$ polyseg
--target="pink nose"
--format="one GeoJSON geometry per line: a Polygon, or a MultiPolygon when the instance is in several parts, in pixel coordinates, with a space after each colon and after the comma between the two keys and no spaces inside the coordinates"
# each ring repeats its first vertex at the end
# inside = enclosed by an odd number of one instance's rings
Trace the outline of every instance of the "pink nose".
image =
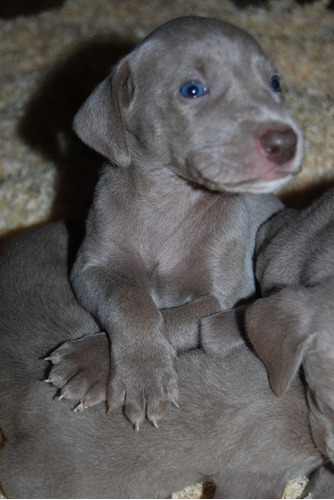
{"type": "Polygon", "coordinates": [[[297,137],[294,131],[290,128],[279,129],[278,130],[270,129],[258,138],[263,152],[268,160],[279,165],[282,165],[286,163],[294,157],[296,151],[297,141],[297,137]]]}

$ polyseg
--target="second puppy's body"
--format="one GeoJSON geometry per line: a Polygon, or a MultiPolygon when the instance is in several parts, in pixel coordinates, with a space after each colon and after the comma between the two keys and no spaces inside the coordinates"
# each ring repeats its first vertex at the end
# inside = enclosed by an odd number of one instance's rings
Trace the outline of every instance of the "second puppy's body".
{"type": "Polygon", "coordinates": [[[322,459],[312,442],[308,427],[308,412],[302,384],[297,378],[282,398],[277,398],[269,387],[265,368],[256,356],[234,336],[233,332],[225,331],[226,345],[224,360],[212,358],[196,350],[180,356],[176,363],[180,386],[180,408],[171,408],[157,431],[146,421],[139,433],[133,432],[120,409],[108,416],[103,406],[96,406],[82,413],[73,413],[70,401],[55,402],[52,398],[54,391],[50,385],[43,383],[45,363],[41,358],[52,348],[74,334],[79,338],[88,332],[92,341],[99,340],[86,355],[96,371],[108,372],[108,341],[93,318],[76,301],[68,281],[68,272],[78,244],[75,226],[57,223],[32,230],[15,238],[0,250],[0,422],[6,442],[1,453],[0,480],[5,494],[11,498],[166,498],[174,491],[200,481],[213,482],[216,498],[272,498],[281,496],[287,481],[309,473],[323,463],[322,459]]]}
{"type": "Polygon", "coordinates": [[[207,317],[202,320],[203,344],[207,352],[219,356],[224,348],[224,329],[237,328],[242,323],[245,328],[245,334],[267,369],[271,386],[276,395],[281,397],[295,378],[299,376],[301,364],[305,378],[310,417],[310,426],[314,442],[329,462],[310,485],[312,495],[316,498],[334,498],[334,476],[333,472],[334,456],[334,319],[333,305],[334,301],[334,190],[331,189],[303,210],[287,209],[275,215],[259,229],[256,244],[256,274],[263,296],[250,305],[207,317]]]}

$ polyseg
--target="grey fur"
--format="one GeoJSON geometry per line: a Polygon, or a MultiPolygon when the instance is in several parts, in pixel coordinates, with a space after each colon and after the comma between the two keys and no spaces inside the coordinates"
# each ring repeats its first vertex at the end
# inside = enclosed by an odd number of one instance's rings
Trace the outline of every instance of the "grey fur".
{"type": "MultiPolygon", "coordinates": [[[[280,397],[285,393],[300,371],[301,364],[306,382],[312,434],[315,444],[327,459],[334,463],[334,304],[334,191],[330,190],[304,210],[291,209],[280,212],[263,225],[259,230],[256,246],[256,275],[260,285],[263,297],[250,306],[202,319],[203,344],[208,352],[215,355],[219,352],[225,325],[230,331],[233,324],[236,331],[240,325],[244,329],[248,338],[267,369],[272,390],[280,397]]],[[[313,497],[334,497],[334,475],[331,467],[328,466],[311,481],[310,490],[313,497]]]]}
{"type": "MultiPolygon", "coordinates": [[[[6,443],[1,453],[0,480],[5,493],[12,498],[166,498],[174,491],[202,480],[215,484],[215,498],[273,498],[281,496],[287,481],[301,475],[310,473],[322,464],[322,457],[312,442],[308,427],[308,413],[302,384],[298,378],[292,381],[283,395],[278,399],[271,391],[263,364],[240,340],[238,332],[225,332],[229,343],[224,359],[214,359],[197,349],[180,356],[175,364],[180,386],[179,408],[172,407],[162,420],[158,431],[146,420],[139,432],[133,432],[120,409],[107,416],[103,405],[95,406],[84,412],[73,413],[71,401],[53,401],[54,387],[43,382],[46,364],[43,358],[55,346],[74,336],[79,350],[81,341],[85,347],[82,352],[88,365],[92,364],[104,385],[108,372],[108,340],[91,315],[78,304],[69,283],[68,274],[80,236],[75,225],[60,222],[34,229],[16,237],[0,249],[0,420],[6,443]]],[[[165,333],[176,350],[183,349],[185,340],[191,346],[197,339],[195,321],[194,328],[184,328],[179,337],[174,331],[174,326],[165,333]]]]}
{"type": "MultiPolygon", "coordinates": [[[[283,107],[281,95],[270,88],[270,81],[276,71],[255,40],[245,32],[227,23],[212,19],[189,17],[174,20],[160,27],[118,64],[109,77],[99,85],[75,117],[74,128],[82,140],[107,158],[108,162],[101,175],[87,224],[87,231],[71,275],[72,285],[81,304],[94,315],[110,339],[112,361],[107,393],[109,411],[125,404],[125,413],[137,429],[146,417],[156,424],[167,409],[166,400],[177,404],[178,396],[177,378],[174,367],[175,350],[164,334],[164,321],[159,310],[183,305],[200,299],[212,301],[211,312],[232,307],[242,299],[249,299],[254,293],[252,257],[255,232],[260,224],[282,206],[271,196],[238,193],[264,193],[277,188],[299,171],[303,153],[303,140],[300,130],[283,107]],[[207,91],[204,96],[193,99],[183,98],[179,89],[190,80],[200,82],[207,91]]],[[[91,390],[84,403],[91,406],[105,398],[105,392],[91,390]]],[[[71,383],[64,391],[64,396],[76,399],[78,394],[71,383]]],[[[67,368],[62,382],[60,365],[57,369],[57,386],[66,384],[67,368]]]]}
{"type": "Polygon", "coordinates": [[[249,337],[268,369],[272,388],[278,394],[283,394],[302,363],[308,388],[313,434],[316,443],[324,454],[334,461],[334,393],[333,389],[334,373],[334,243],[334,193],[332,189],[303,211],[288,210],[274,218],[260,229],[258,240],[257,276],[265,299],[261,300],[250,307],[246,313],[246,326],[249,337]]]}

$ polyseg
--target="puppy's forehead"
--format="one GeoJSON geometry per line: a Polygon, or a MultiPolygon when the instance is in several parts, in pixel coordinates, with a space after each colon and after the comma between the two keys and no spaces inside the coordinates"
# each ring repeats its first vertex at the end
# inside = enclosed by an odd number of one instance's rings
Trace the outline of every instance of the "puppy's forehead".
{"type": "Polygon", "coordinates": [[[257,43],[253,37],[250,34],[234,25],[217,19],[191,16],[174,19],[162,25],[152,32],[144,41],[159,39],[165,42],[174,42],[179,43],[189,38],[194,40],[207,38],[210,33],[214,37],[227,37],[232,40],[238,38],[243,39],[245,43],[249,43],[251,41],[257,43]]]}
{"type": "Polygon", "coordinates": [[[135,51],[140,57],[142,63],[146,62],[152,67],[156,64],[160,67],[168,68],[172,64],[174,68],[178,65],[191,66],[196,61],[204,61],[215,58],[226,63],[231,62],[246,66],[259,60],[269,62],[258,42],[249,34],[243,30],[229,23],[215,19],[192,16],[175,19],[159,27],[140,44],[135,51]]]}
{"type": "Polygon", "coordinates": [[[247,50],[250,44],[252,50],[263,53],[261,48],[257,41],[247,32],[229,23],[215,19],[191,16],[172,20],[164,24],[151,33],[144,41],[142,45],[153,42],[158,46],[159,42],[166,48],[172,49],[176,47],[182,50],[182,44],[198,46],[201,45],[205,48],[210,49],[214,43],[226,47],[231,46],[238,50],[247,50]]]}

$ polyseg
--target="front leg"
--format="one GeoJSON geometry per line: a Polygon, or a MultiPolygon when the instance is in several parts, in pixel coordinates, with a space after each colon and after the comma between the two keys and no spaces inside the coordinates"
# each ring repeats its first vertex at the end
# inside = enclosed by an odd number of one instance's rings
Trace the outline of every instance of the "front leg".
{"type": "Polygon", "coordinates": [[[87,309],[97,318],[104,330],[108,333],[111,347],[111,366],[107,392],[107,404],[110,411],[124,405],[125,414],[134,425],[137,430],[146,416],[155,426],[166,410],[168,401],[177,404],[178,394],[177,379],[174,367],[176,352],[173,346],[166,338],[163,331],[163,321],[162,316],[146,289],[138,286],[135,281],[122,277],[115,276],[106,268],[92,266],[83,270],[75,265],[72,276],[72,282],[80,302],[87,309]]]}
{"type": "Polygon", "coordinates": [[[214,357],[218,357],[223,358],[236,348],[244,344],[245,340],[243,335],[244,327],[244,315],[247,306],[242,305],[232,309],[219,312],[203,318],[200,320],[201,340],[202,346],[206,353],[214,357]]]}
{"type": "MultiPolygon", "coordinates": [[[[104,332],[85,335],[78,339],[66,341],[45,358],[52,363],[46,382],[51,383],[60,389],[59,397],[80,402],[75,409],[83,409],[106,401],[107,380],[109,376],[110,356],[108,338],[104,332]]],[[[169,309],[161,310],[164,326],[164,332],[167,338],[177,352],[180,353],[198,346],[199,334],[199,320],[203,317],[218,311],[220,306],[215,299],[208,297],[203,297],[185,305],[169,309]]]]}
{"type": "Polygon", "coordinates": [[[218,301],[212,297],[202,297],[193,301],[178,307],[160,310],[163,317],[165,335],[169,341],[174,347],[178,354],[197,347],[201,344],[200,331],[200,321],[204,318],[216,313],[221,309],[218,301]]]}

